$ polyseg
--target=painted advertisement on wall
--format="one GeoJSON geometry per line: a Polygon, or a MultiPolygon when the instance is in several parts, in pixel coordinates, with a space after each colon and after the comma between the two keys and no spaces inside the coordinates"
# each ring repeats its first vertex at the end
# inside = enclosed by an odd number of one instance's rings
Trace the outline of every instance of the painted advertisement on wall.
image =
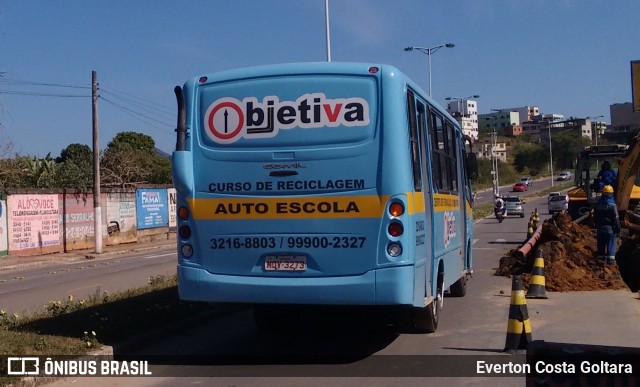
{"type": "Polygon", "coordinates": [[[67,250],[72,249],[89,248],[94,246],[94,203],[92,195],[84,194],[64,194],[64,222],[65,244],[67,250]]]}
{"type": "Polygon", "coordinates": [[[175,188],[169,188],[167,190],[169,202],[169,227],[173,229],[177,228],[177,192],[175,188]]]}
{"type": "Polygon", "coordinates": [[[9,196],[7,200],[7,206],[12,209],[8,214],[9,247],[10,251],[56,246],[61,244],[60,231],[61,233],[59,199],[58,194],[19,194],[9,196]]]}
{"type": "Polygon", "coordinates": [[[108,235],[115,235],[116,231],[118,235],[122,236],[126,234],[135,234],[136,228],[136,196],[135,191],[129,192],[123,191],[106,192],[107,210],[107,223],[109,230],[113,230],[108,235]]]}
{"type": "Polygon", "coordinates": [[[8,245],[7,224],[7,210],[6,201],[0,199],[0,256],[6,256],[8,253],[8,245]]]}
{"type": "Polygon", "coordinates": [[[163,227],[168,227],[169,223],[168,214],[168,197],[166,189],[137,189],[136,195],[137,229],[145,229],[163,227]]]}

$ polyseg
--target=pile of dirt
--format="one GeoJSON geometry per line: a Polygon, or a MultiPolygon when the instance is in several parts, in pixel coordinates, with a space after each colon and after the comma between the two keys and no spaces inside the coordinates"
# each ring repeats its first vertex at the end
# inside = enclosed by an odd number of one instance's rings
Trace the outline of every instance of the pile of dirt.
{"type": "Polygon", "coordinates": [[[640,260],[640,245],[631,239],[627,240],[616,256],[619,265],[606,265],[603,260],[597,258],[597,252],[595,231],[588,226],[573,223],[569,215],[557,213],[551,218],[543,222],[540,238],[530,255],[525,256],[517,250],[512,250],[505,256],[501,258],[499,266],[495,274],[503,276],[521,275],[524,284],[528,284],[535,259],[540,252],[544,258],[544,269],[546,290],[563,292],[570,291],[589,291],[611,289],[626,289],[624,278],[629,283],[629,287],[633,292],[636,285],[627,279],[640,277],[640,260]],[[620,269],[629,275],[621,274],[620,269]]]}

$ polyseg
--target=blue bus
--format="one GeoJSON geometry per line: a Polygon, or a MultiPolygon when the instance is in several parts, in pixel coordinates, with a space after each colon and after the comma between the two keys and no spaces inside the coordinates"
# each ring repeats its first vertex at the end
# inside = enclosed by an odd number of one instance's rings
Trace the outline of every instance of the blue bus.
{"type": "Polygon", "coordinates": [[[400,308],[414,331],[435,332],[446,291],[455,296],[465,296],[467,278],[472,272],[472,248],[473,234],[471,180],[477,173],[477,163],[457,122],[397,68],[385,65],[331,62],[261,66],[198,76],[175,88],[178,104],[177,144],[172,157],[178,212],[178,289],[182,300],[252,304],[258,327],[277,326],[282,306],[317,305],[372,306],[400,308]]]}

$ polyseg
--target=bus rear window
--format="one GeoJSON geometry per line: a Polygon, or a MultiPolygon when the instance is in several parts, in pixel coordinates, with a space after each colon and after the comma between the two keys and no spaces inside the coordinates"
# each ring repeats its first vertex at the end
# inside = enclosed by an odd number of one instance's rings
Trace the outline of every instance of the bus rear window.
{"type": "Polygon", "coordinates": [[[216,84],[203,85],[199,89],[200,140],[204,146],[217,148],[278,147],[336,145],[359,143],[372,139],[375,134],[377,111],[376,79],[372,77],[321,76],[313,77],[283,77],[252,79],[216,84]]]}

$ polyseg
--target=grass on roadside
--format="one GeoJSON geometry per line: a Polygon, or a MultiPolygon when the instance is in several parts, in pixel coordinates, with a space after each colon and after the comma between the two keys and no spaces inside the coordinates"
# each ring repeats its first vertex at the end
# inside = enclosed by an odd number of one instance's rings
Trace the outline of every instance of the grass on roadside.
{"type": "MultiPolygon", "coordinates": [[[[0,356],[13,356],[84,355],[104,344],[116,346],[129,341],[134,337],[145,334],[152,330],[170,326],[181,319],[216,309],[212,304],[179,301],[176,277],[155,276],[150,278],[147,286],[114,294],[102,293],[98,290],[87,300],[77,300],[70,296],[65,301],[51,301],[43,311],[28,316],[10,315],[0,309],[0,356]]],[[[0,364],[0,375],[7,375],[6,364],[0,364]]],[[[0,377],[0,385],[4,385],[7,380],[0,377]]]]}

